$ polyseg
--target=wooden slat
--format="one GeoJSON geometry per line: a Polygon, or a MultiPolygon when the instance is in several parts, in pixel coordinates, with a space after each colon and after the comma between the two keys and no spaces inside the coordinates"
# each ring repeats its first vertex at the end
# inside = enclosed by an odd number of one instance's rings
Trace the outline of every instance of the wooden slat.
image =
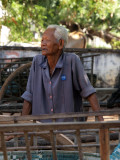
{"type": "MultiPolygon", "coordinates": [[[[91,67],[91,75],[93,75],[93,71],[94,63],[94,57],[90,57],[92,58],[91,67]]],[[[93,76],[91,76],[91,84],[94,85],[93,78],[93,76]]]]}
{"type": "MultiPolygon", "coordinates": [[[[60,149],[67,150],[68,152],[69,148],[73,148],[77,149],[78,147],[78,145],[58,145],[57,144],[56,149],[60,149]]],[[[52,146],[46,145],[47,146],[44,145],[42,146],[31,146],[30,149],[33,150],[40,150],[43,149],[41,150],[46,149],[52,149],[52,146]]],[[[18,151],[25,151],[26,149],[26,147],[9,147],[8,146],[7,151],[13,151],[17,150],[18,151]]],[[[97,147],[95,146],[100,147],[100,144],[82,144],[81,146],[85,148],[85,147],[89,148],[88,147],[92,148],[93,147],[97,147]]],[[[114,147],[118,144],[111,144],[112,147],[114,147]]]]}
{"type": "Polygon", "coordinates": [[[1,145],[4,157],[4,160],[8,160],[7,155],[7,151],[4,137],[4,133],[2,131],[1,133],[1,145]]]}
{"type": "Polygon", "coordinates": [[[119,131],[118,136],[119,144],[120,142],[120,128],[119,131]]]}
{"type": "Polygon", "coordinates": [[[101,160],[109,160],[110,153],[109,142],[109,130],[107,129],[100,129],[99,135],[100,139],[100,150],[101,160]]]}
{"type": "MultiPolygon", "coordinates": [[[[99,136],[100,135],[96,134],[96,143],[99,144],[99,136]]],[[[98,152],[100,151],[98,146],[96,146],[96,153],[100,153],[98,152]]],[[[95,117],[95,121],[98,121],[98,117],[96,115],[95,117]]],[[[98,133],[98,132],[97,131],[97,133],[98,133]]]]}
{"type": "Polygon", "coordinates": [[[108,128],[113,128],[114,125],[114,128],[119,128],[120,126],[120,121],[110,121],[106,122],[100,121],[102,122],[67,122],[61,123],[63,122],[55,123],[44,123],[36,124],[32,123],[18,124],[9,124],[9,127],[7,124],[1,125],[0,126],[0,133],[1,131],[5,132],[14,131],[20,132],[24,130],[25,131],[29,130],[29,132],[32,132],[33,130],[38,132],[39,131],[57,130],[71,130],[76,129],[74,130],[81,129],[91,129],[108,128]]]}
{"type": "Polygon", "coordinates": [[[34,135],[31,135],[30,138],[30,146],[35,145],[34,142],[34,135]]]}
{"type": "MultiPolygon", "coordinates": [[[[110,160],[106,158],[108,155],[107,154],[105,158],[105,152],[110,152],[109,151],[109,148],[107,148],[109,145],[109,133],[108,128],[114,129],[116,128],[120,128],[120,121],[111,121],[113,122],[107,121],[109,122],[74,122],[54,123],[56,122],[50,123],[35,123],[17,124],[0,124],[0,132],[7,132],[7,134],[10,130],[12,135],[12,132],[18,132],[13,134],[16,135],[18,134],[16,133],[22,132],[19,134],[23,134],[24,131],[25,133],[26,146],[28,157],[29,160],[30,160],[30,149],[37,149],[37,148],[41,149],[42,147],[42,146],[30,146],[29,140],[28,139],[28,135],[32,135],[32,131],[34,136],[35,134],[36,136],[40,134],[43,135],[44,133],[44,131],[46,135],[49,131],[50,133],[49,138],[50,136],[52,146],[54,159],[56,160],[56,149],[60,147],[62,149],[66,147],[67,151],[70,147],[76,148],[78,146],[73,144],[73,145],[69,146],[71,145],[56,145],[55,140],[54,134],[57,134],[63,131],[66,131],[67,134],[67,132],[66,130],[73,132],[74,133],[76,129],[77,131],[77,140],[79,143],[78,145],[79,150],[79,154],[81,157],[80,150],[81,152],[83,151],[79,148],[81,147],[80,140],[80,130],[84,129],[84,132],[86,129],[86,131],[94,129],[94,131],[98,131],[100,128],[100,136],[101,154],[102,160],[110,160]],[[105,145],[106,147],[106,151],[104,149],[105,145]],[[36,132],[38,133],[35,133],[36,132]]],[[[12,120],[16,122],[19,121],[19,118],[15,117],[12,120]]],[[[46,149],[51,149],[51,147],[50,146],[46,146],[46,149]]],[[[36,118],[34,115],[34,120],[37,120],[38,116],[36,118]]],[[[15,149],[19,148],[19,149],[21,148],[17,147],[15,149]]],[[[96,146],[99,146],[97,143],[96,146]]],[[[57,137],[56,135],[56,139],[57,141],[57,137]]],[[[69,113],[68,116],[70,116],[69,113]]],[[[82,116],[84,115],[82,114],[81,114],[82,116]]],[[[65,113],[64,115],[66,115],[65,113]]],[[[24,118],[23,116],[22,118],[24,118]]],[[[93,146],[95,146],[94,144],[93,146]]],[[[77,114],[76,115],[77,117],[77,114]]],[[[5,120],[5,117],[4,118],[5,120]]],[[[44,145],[43,147],[44,148],[44,145]]]]}
{"type": "Polygon", "coordinates": [[[81,144],[80,131],[81,130],[76,130],[76,134],[78,146],[79,156],[80,160],[83,160],[83,156],[81,144]]]}
{"type": "Polygon", "coordinates": [[[25,116],[11,116],[11,117],[0,115],[0,122],[5,121],[13,121],[15,119],[18,121],[33,120],[37,120],[52,119],[67,118],[72,118],[77,117],[75,118],[82,117],[95,116],[99,116],[104,115],[102,116],[118,115],[120,113],[120,109],[116,109],[118,110],[113,110],[101,111],[97,112],[81,113],[70,113],[66,114],[62,113],[50,115],[48,115],[44,114],[46,115],[34,116],[29,115],[25,116]]]}
{"type": "Polygon", "coordinates": [[[25,140],[26,144],[26,148],[27,156],[28,160],[32,160],[31,154],[30,151],[30,144],[28,140],[28,132],[24,132],[25,140]]]}
{"type": "MultiPolygon", "coordinates": [[[[37,146],[37,135],[34,135],[34,138],[32,135],[31,140],[33,139],[33,145],[36,146],[37,146]]],[[[33,123],[37,123],[37,121],[35,120],[33,120],[33,123]]]]}
{"type": "Polygon", "coordinates": [[[50,130],[50,137],[52,148],[53,156],[53,160],[57,160],[56,149],[56,140],[53,130],[50,130]]]}
{"type": "MultiPolygon", "coordinates": [[[[99,144],[99,136],[96,132],[96,144],[99,144]]],[[[96,153],[99,153],[99,147],[97,145],[96,149],[96,153]]]]}
{"type": "MultiPolygon", "coordinates": [[[[15,134],[14,141],[14,146],[17,147],[18,147],[18,138],[15,134]]],[[[19,122],[15,119],[14,118],[14,123],[17,124],[19,122]]]]}

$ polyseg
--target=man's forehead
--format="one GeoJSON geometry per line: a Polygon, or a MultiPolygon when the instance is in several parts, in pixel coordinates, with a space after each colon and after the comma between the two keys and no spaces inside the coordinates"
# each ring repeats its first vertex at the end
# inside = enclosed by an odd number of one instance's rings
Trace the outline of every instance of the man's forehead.
{"type": "Polygon", "coordinates": [[[48,30],[47,28],[43,34],[44,35],[50,34],[54,34],[55,30],[56,29],[50,28],[48,28],[48,30]]]}

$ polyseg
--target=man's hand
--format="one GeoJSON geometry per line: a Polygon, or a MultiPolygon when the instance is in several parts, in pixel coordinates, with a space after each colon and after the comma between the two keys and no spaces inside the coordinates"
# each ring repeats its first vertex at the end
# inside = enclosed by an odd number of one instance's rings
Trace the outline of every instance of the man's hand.
{"type": "Polygon", "coordinates": [[[103,116],[98,116],[98,120],[100,121],[104,121],[104,120],[103,116]]]}

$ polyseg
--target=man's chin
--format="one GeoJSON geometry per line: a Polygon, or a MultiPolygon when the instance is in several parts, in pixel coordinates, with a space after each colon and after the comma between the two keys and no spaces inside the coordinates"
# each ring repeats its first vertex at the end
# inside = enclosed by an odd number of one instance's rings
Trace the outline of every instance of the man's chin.
{"type": "Polygon", "coordinates": [[[51,54],[47,52],[42,51],[42,55],[47,56],[51,56],[51,54]]]}
{"type": "Polygon", "coordinates": [[[46,55],[48,54],[44,51],[42,51],[42,55],[46,55]]]}

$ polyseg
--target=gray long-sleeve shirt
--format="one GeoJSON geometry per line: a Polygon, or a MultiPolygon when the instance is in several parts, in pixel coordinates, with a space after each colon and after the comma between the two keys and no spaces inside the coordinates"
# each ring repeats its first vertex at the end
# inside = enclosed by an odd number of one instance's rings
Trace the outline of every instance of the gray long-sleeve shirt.
{"type": "Polygon", "coordinates": [[[30,70],[30,74],[28,80],[26,91],[23,93],[22,98],[32,103],[32,114],[35,115],[45,114],[60,113],[64,113],[82,111],[82,97],[85,98],[96,91],[95,90],[91,85],[85,72],[84,71],[82,64],[79,58],[76,54],[70,53],[63,53],[60,57],[57,63],[54,71],[52,77],[50,76],[48,63],[46,57],[42,55],[38,55],[34,57],[32,65],[30,70]]]}

